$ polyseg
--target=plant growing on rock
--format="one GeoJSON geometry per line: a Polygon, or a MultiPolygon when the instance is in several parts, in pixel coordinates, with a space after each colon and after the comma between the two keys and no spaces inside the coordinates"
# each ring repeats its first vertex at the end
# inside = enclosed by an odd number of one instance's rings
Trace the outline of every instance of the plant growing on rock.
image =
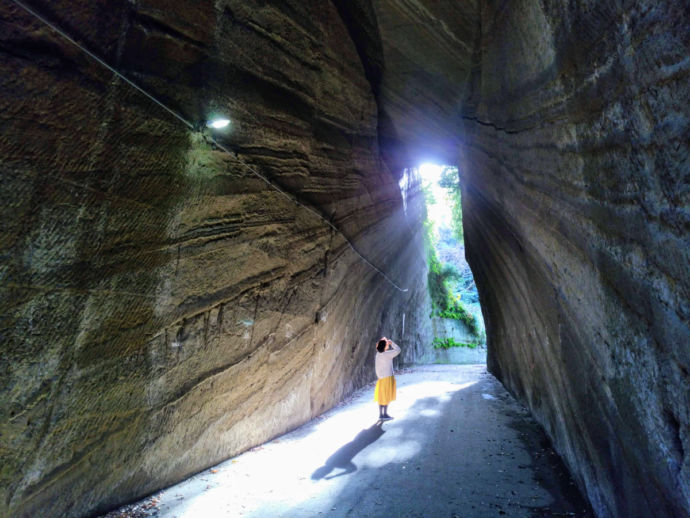
{"type": "MultiPolygon", "coordinates": [[[[477,337],[479,336],[479,328],[475,316],[466,310],[459,297],[453,296],[453,291],[450,284],[453,280],[460,280],[462,276],[455,266],[450,264],[442,264],[436,251],[436,236],[433,222],[427,217],[424,222],[424,239],[429,270],[427,277],[428,287],[432,305],[432,317],[436,317],[454,319],[463,322],[470,332],[477,337]]],[[[462,215],[461,211],[459,181],[456,168],[448,168],[444,170],[440,185],[448,189],[454,197],[454,232],[457,238],[458,227],[462,240],[462,215]],[[459,212],[458,220],[455,214],[455,208],[459,212]]],[[[427,205],[434,203],[433,194],[430,189],[425,189],[424,194],[427,205]]]]}
{"type": "Polygon", "coordinates": [[[444,318],[448,318],[462,321],[471,333],[479,338],[479,330],[476,319],[471,313],[469,313],[458,298],[456,298],[451,302],[453,303],[444,310],[436,311],[432,315],[444,318]]]}
{"type": "Polygon", "coordinates": [[[441,174],[439,185],[447,190],[450,199],[452,216],[451,221],[451,228],[456,239],[463,244],[464,238],[462,215],[462,211],[461,192],[457,167],[446,167],[441,174]]]}
{"type": "Polygon", "coordinates": [[[460,279],[460,272],[452,265],[443,265],[439,259],[434,246],[434,230],[433,223],[427,218],[424,222],[424,242],[426,249],[426,254],[429,271],[427,275],[427,281],[432,308],[431,317],[449,318],[460,321],[465,324],[471,333],[478,337],[479,327],[475,318],[463,305],[459,297],[454,297],[450,285],[450,281],[460,279]]]}
{"type": "Polygon", "coordinates": [[[440,339],[442,338],[435,337],[432,343],[434,349],[447,349],[457,347],[477,348],[480,344],[480,341],[475,339],[475,340],[468,342],[457,342],[453,337],[440,339]]]}

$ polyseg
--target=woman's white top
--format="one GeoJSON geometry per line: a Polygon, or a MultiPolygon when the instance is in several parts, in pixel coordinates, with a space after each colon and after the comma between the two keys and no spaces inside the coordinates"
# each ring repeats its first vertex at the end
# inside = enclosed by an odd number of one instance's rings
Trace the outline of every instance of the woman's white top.
{"type": "Polygon", "coordinates": [[[400,354],[401,350],[397,344],[391,341],[391,347],[393,348],[383,352],[376,352],[375,363],[375,368],[377,376],[379,379],[391,376],[394,374],[393,367],[393,358],[400,354]]]}

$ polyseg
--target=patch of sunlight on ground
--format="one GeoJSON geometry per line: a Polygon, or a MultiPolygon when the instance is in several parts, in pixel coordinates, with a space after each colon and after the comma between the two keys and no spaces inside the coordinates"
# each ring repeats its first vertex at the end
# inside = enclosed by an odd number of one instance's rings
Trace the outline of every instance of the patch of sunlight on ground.
{"type": "MultiPolygon", "coordinates": [[[[379,409],[373,400],[373,385],[356,392],[349,404],[330,411],[313,421],[294,431],[199,474],[161,493],[160,516],[187,518],[203,516],[267,516],[276,515],[309,500],[328,506],[335,503],[337,496],[348,481],[349,475],[359,469],[379,468],[389,463],[404,462],[419,454],[424,441],[423,431],[401,437],[402,429],[386,424],[385,440],[368,447],[380,434],[368,440],[362,436],[374,429],[379,409]],[[338,462],[340,451],[345,462],[338,462]]],[[[420,399],[433,398],[442,406],[450,400],[453,394],[474,384],[477,380],[460,383],[456,381],[425,381],[407,384],[403,375],[398,383],[397,400],[390,405],[390,413],[401,420],[420,399]]],[[[442,412],[437,408],[422,410],[424,417],[439,418],[442,412]]]]}
{"type": "Polygon", "coordinates": [[[216,466],[132,505],[110,512],[107,517],[214,518],[282,518],[328,516],[332,518],[370,518],[376,516],[460,516],[474,518],[503,515],[519,518],[538,516],[566,516],[593,517],[554,450],[544,446],[547,439],[528,411],[512,398],[496,379],[487,373],[485,365],[418,365],[397,375],[398,396],[389,409],[395,420],[379,423],[372,384],[360,390],[342,404],[296,430],[216,466]]]}

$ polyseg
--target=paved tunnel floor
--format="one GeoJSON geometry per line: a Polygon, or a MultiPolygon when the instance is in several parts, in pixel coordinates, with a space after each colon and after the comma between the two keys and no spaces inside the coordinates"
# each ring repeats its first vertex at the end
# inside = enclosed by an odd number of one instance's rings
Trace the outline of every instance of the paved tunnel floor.
{"type": "Polygon", "coordinates": [[[108,518],[151,516],[184,518],[199,517],[447,517],[452,518],[594,516],[537,424],[482,365],[436,365],[419,367],[397,374],[398,396],[388,410],[395,420],[377,424],[377,407],[373,400],[373,384],[358,391],[349,400],[298,429],[158,493],[138,503],[108,514],[108,518]]]}

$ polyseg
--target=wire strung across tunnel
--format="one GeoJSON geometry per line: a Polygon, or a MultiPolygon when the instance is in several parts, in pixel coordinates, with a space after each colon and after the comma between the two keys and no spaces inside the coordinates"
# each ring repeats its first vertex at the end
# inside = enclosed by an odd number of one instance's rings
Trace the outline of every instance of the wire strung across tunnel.
{"type": "MultiPolygon", "coordinates": [[[[86,48],[64,31],[55,25],[39,13],[19,0],[10,0],[16,5],[40,21],[67,41],[76,47],[102,66],[120,78],[177,119],[193,131],[198,131],[197,127],[182,115],[128,78],[122,73],[97,55],[86,48]]],[[[243,159],[236,153],[231,151],[224,145],[211,136],[204,136],[221,150],[236,159],[253,174],[259,178],[270,187],[279,192],[289,200],[315,215],[335,231],[342,236],[355,254],[368,266],[383,276],[388,283],[401,292],[407,292],[409,288],[402,288],[396,283],[383,271],[375,265],[359,252],[349,238],[335,225],[316,210],[302,203],[292,194],[276,185],[272,181],[243,159]]]]}

